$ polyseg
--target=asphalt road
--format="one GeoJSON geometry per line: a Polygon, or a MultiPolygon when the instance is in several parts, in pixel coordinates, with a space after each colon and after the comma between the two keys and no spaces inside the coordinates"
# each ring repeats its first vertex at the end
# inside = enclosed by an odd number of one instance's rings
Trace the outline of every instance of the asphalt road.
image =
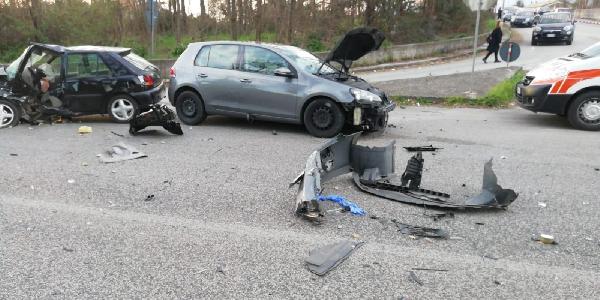
{"type": "MultiPolygon", "coordinates": [[[[532,28],[512,28],[515,32],[515,36],[521,47],[521,55],[519,59],[510,65],[513,66],[518,66],[528,70],[532,69],[538,65],[554,58],[571,54],[584,49],[600,41],[600,25],[588,24],[580,22],[576,24],[575,37],[573,44],[569,46],[562,44],[545,44],[538,46],[531,46],[530,41],[532,28]]],[[[430,76],[451,75],[449,74],[471,72],[472,68],[472,57],[467,58],[446,63],[384,71],[368,72],[360,74],[361,77],[371,82],[378,82],[412,78],[420,78],[430,76]]],[[[488,64],[483,63],[482,59],[486,52],[482,51],[477,56],[475,70],[487,70],[506,67],[506,63],[492,63],[494,58],[488,59],[488,64]]]]}
{"type": "Polygon", "coordinates": [[[310,298],[435,299],[527,299],[600,298],[600,227],[598,221],[600,202],[596,187],[600,178],[597,133],[572,130],[563,117],[532,114],[519,109],[492,110],[417,107],[394,110],[389,121],[397,127],[389,129],[381,136],[365,136],[362,142],[375,145],[394,139],[398,142],[396,172],[402,172],[409,155],[400,146],[432,144],[444,148],[434,156],[426,153],[423,186],[447,192],[460,198],[480,192],[483,163],[492,156],[500,184],[518,191],[520,196],[506,211],[456,212],[455,217],[436,221],[424,216],[424,208],[387,201],[359,192],[347,175],[325,184],[325,194],[342,194],[381,220],[330,212],[321,226],[312,225],[293,216],[296,188],[288,189],[288,184],[301,170],[310,151],[326,140],[310,137],[301,127],[258,122],[251,125],[242,120],[211,116],[204,125],[184,128],[185,136],[172,136],[159,129],[135,137],[127,135],[127,126],[103,122],[87,122],[95,131],[87,135],[77,135],[78,124],[44,125],[37,127],[20,126],[0,131],[0,245],[0,299],[209,298],[310,298]],[[302,263],[311,248],[353,237],[367,242],[346,261],[324,278],[311,274],[302,263]],[[111,164],[100,164],[96,155],[121,140],[148,154],[147,158],[111,164]],[[449,230],[449,240],[413,239],[396,231],[388,219],[449,230]],[[541,232],[554,235],[559,245],[543,245],[530,239],[541,232]],[[444,269],[448,271],[414,271],[424,285],[413,282],[406,273],[414,267],[444,269]]]}

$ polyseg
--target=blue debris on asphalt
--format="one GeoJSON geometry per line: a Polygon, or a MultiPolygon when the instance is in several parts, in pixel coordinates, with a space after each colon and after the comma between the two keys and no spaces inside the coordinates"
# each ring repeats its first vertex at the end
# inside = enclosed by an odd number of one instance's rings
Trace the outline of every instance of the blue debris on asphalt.
{"type": "Polygon", "coordinates": [[[321,195],[317,197],[319,201],[330,201],[338,203],[341,206],[346,210],[349,211],[354,215],[362,216],[366,215],[366,212],[356,204],[352,202],[349,201],[342,196],[336,195],[329,195],[325,196],[321,195]]]}

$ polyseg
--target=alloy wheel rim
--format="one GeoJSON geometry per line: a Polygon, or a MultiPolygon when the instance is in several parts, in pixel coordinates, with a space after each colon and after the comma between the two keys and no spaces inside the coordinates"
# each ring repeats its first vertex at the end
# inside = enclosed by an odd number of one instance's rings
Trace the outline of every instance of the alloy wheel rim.
{"type": "Polygon", "coordinates": [[[9,106],[8,105],[0,104],[0,127],[4,127],[7,126],[13,122],[14,118],[14,113],[13,109],[9,106]]]}
{"type": "Polygon", "coordinates": [[[582,120],[587,123],[600,123],[600,99],[592,99],[582,104],[579,109],[579,115],[582,120]]]}
{"type": "Polygon", "coordinates": [[[117,119],[121,121],[127,121],[133,117],[134,109],[133,103],[130,100],[126,99],[116,99],[111,106],[111,111],[113,116],[117,119]]]}
{"type": "Polygon", "coordinates": [[[325,106],[321,106],[315,110],[312,116],[313,122],[314,125],[318,128],[323,130],[331,127],[334,118],[332,110],[329,107],[325,106]]]}

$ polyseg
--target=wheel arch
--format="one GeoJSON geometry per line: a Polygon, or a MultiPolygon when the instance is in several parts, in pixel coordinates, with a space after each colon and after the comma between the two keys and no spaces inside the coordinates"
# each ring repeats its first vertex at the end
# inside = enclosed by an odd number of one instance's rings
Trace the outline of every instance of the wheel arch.
{"type": "Polygon", "coordinates": [[[200,92],[194,87],[187,85],[182,85],[184,86],[180,86],[175,92],[173,98],[173,104],[176,105],[178,97],[182,94],[181,93],[188,91],[195,93],[200,99],[204,101],[204,100],[200,92]]]}
{"type": "Polygon", "coordinates": [[[574,100],[581,95],[588,92],[594,92],[592,91],[599,92],[600,94],[600,86],[591,86],[582,89],[578,91],[570,97],[569,101],[568,101],[566,106],[564,110],[564,115],[567,115],[569,111],[574,100]]]}
{"type": "Polygon", "coordinates": [[[304,124],[304,114],[308,105],[318,99],[327,99],[332,101],[338,105],[342,110],[342,111],[346,112],[348,111],[341,102],[337,100],[333,97],[326,95],[314,95],[310,97],[303,103],[300,113],[300,120],[301,124],[304,124]]]}

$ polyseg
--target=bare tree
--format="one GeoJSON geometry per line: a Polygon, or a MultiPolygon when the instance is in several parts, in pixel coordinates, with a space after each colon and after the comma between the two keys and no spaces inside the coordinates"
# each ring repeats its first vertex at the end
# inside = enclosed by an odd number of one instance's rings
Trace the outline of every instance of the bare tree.
{"type": "Polygon", "coordinates": [[[262,29],[262,11],[263,9],[262,0],[257,0],[256,2],[255,23],[255,30],[256,34],[255,38],[256,42],[260,42],[261,41],[262,29]]]}

